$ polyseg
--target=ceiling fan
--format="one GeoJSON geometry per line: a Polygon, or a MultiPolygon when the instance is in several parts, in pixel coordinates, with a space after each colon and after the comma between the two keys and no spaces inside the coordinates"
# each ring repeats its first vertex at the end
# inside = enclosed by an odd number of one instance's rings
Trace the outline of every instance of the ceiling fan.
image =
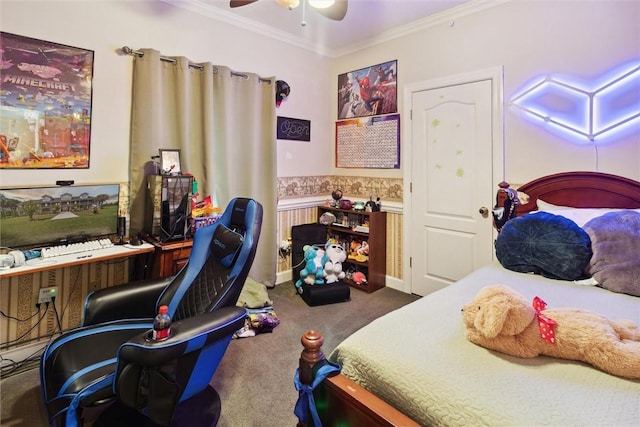
{"type": "MultiPolygon", "coordinates": [[[[319,13],[328,18],[333,20],[340,21],[345,17],[348,7],[348,0],[274,0],[278,5],[289,8],[290,10],[298,7],[301,1],[305,2],[319,13]]],[[[230,7],[233,8],[246,6],[259,0],[230,0],[230,7]]]]}

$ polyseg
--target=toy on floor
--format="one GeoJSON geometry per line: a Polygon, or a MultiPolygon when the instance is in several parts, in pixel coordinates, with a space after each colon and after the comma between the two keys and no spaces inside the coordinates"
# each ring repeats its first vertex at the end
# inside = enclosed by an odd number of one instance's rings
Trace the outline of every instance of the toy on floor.
{"type": "Polygon", "coordinates": [[[541,355],[586,362],[605,372],[625,378],[640,379],[640,328],[630,320],[613,321],[602,315],[585,310],[574,308],[559,308],[545,309],[546,303],[537,296],[530,305],[521,294],[506,286],[494,285],[483,288],[471,302],[463,307],[462,315],[469,341],[486,348],[518,357],[531,358],[541,355]]]}
{"type": "Polygon", "coordinates": [[[261,309],[248,310],[248,314],[245,320],[244,326],[236,332],[233,337],[238,338],[252,337],[261,333],[269,333],[280,324],[280,320],[272,307],[261,309]]]}
{"type": "Polygon", "coordinates": [[[327,242],[325,245],[325,250],[324,279],[327,284],[333,283],[344,278],[346,274],[343,270],[342,263],[348,258],[345,249],[339,244],[331,242],[327,242]]]}

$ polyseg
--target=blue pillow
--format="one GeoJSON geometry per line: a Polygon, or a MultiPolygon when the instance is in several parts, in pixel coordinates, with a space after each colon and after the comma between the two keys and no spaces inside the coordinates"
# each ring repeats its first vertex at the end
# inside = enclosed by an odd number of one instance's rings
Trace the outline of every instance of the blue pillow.
{"type": "Polygon", "coordinates": [[[496,255],[500,263],[506,268],[514,271],[539,274],[552,279],[577,280],[586,277],[585,272],[592,255],[591,242],[588,234],[573,221],[561,216],[545,212],[536,212],[512,219],[505,224],[495,242],[496,255]]]}

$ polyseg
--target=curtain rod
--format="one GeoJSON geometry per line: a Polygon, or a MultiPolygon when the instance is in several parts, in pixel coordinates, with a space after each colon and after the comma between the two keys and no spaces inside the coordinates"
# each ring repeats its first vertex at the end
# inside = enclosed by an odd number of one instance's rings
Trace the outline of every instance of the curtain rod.
{"type": "MultiPolygon", "coordinates": [[[[135,50],[127,46],[123,46],[121,49],[122,52],[128,55],[142,57],[144,56],[144,52],[137,50],[135,50]]],[[[160,56],[161,61],[169,62],[173,64],[177,64],[177,60],[173,58],[162,56],[160,56]]],[[[247,74],[242,73],[231,70],[231,76],[239,77],[248,78],[247,74]]],[[[201,70],[205,68],[202,65],[190,62],[188,63],[189,67],[201,70]]],[[[271,79],[264,78],[259,76],[259,81],[266,83],[271,83],[271,79]]],[[[214,67],[215,72],[217,73],[217,69],[214,67]]]]}

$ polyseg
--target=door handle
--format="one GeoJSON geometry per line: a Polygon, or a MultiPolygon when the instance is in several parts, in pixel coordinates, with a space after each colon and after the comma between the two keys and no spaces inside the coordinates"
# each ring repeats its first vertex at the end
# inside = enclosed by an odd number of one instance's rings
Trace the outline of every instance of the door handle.
{"type": "Polygon", "coordinates": [[[483,218],[487,218],[488,216],[489,211],[487,207],[481,207],[479,210],[479,212],[482,216],[483,218]]]}

